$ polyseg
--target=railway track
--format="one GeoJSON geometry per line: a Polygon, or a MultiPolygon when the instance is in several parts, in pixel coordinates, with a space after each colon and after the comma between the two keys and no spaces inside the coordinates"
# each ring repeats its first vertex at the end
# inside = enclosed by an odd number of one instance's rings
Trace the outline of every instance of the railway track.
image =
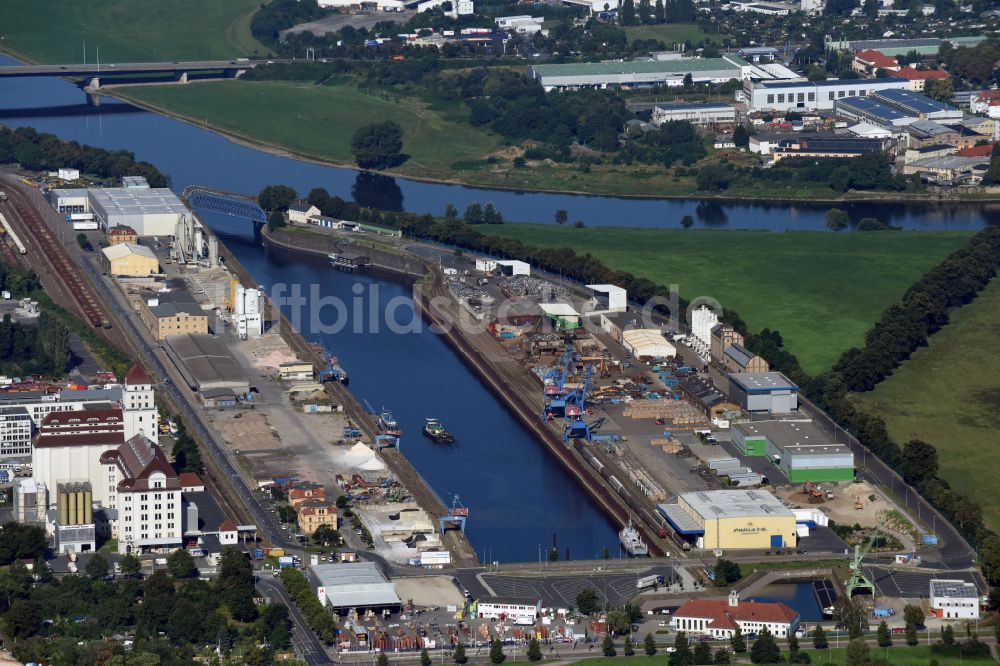
{"type": "Polygon", "coordinates": [[[11,225],[20,226],[24,233],[27,252],[37,255],[37,259],[42,260],[60,286],[68,302],[74,304],[73,310],[83,317],[85,321],[95,328],[110,328],[110,321],[80,271],[70,258],[64,247],[53,234],[31,202],[27,200],[26,196],[15,188],[11,188],[8,192],[7,208],[10,213],[11,225]]]}

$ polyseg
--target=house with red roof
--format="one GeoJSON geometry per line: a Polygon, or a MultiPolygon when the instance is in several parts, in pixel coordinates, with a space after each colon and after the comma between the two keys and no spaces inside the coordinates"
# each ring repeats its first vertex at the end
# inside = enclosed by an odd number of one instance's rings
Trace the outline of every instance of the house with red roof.
{"type": "Polygon", "coordinates": [[[895,59],[876,50],[869,49],[860,52],[855,55],[852,65],[852,69],[860,74],[870,74],[874,75],[878,69],[884,69],[889,72],[897,72],[902,68],[895,59]]]}
{"type": "Polygon", "coordinates": [[[909,82],[909,89],[918,92],[922,92],[925,88],[928,81],[949,79],[950,75],[946,71],[933,69],[923,70],[907,66],[901,68],[893,73],[894,77],[907,79],[909,82]]]}
{"type": "Polygon", "coordinates": [[[988,116],[989,118],[1000,119],[1000,90],[989,90],[981,92],[970,100],[970,110],[974,113],[988,116]]]}
{"type": "Polygon", "coordinates": [[[757,633],[766,628],[775,638],[785,638],[793,634],[798,628],[800,621],[800,615],[787,605],[780,603],[749,601],[740,601],[738,591],[733,590],[727,599],[713,599],[697,598],[688,600],[675,612],[671,624],[674,631],[683,631],[689,634],[703,635],[719,639],[728,639],[733,635],[738,627],[744,635],[751,633],[757,633]]]}

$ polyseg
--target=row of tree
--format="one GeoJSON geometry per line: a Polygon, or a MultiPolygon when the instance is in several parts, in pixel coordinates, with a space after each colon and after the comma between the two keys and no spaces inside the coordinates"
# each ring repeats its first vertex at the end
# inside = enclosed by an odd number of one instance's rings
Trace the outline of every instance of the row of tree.
{"type": "Polygon", "coordinates": [[[6,375],[11,376],[38,374],[58,377],[63,375],[70,360],[69,341],[69,331],[56,316],[44,309],[36,324],[24,324],[13,321],[9,313],[4,315],[0,323],[0,366],[6,375]]]}
{"type": "Polygon", "coordinates": [[[124,648],[110,637],[117,633],[135,633],[135,643],[127,663],[189,664],[205,644],[216,645],[227,656],[239,642],[244,663],[269,665],[271,649],[286,649],[290,644],[290,625],[286,606],[270,606],[258,620],[252,580],[245,572],[250,565],[240,551],[228,548],[222,555],[220,580],[213,584],[191,577],[190,563],[172,555],[169,570],[178,572],[178,577],[160,569],[141,582],[136,576],[140,565],[133,555],[124,556],[120,562],[120,579],[108,579],[109,565],[104,557],[96,553],[88,561],[82,574],[54,577],[42,558],[37,559],[34,572],[28,572],[20,562],[0,571],[0,608],[5,636],[11,639],[15,656],[23,662],[59,664],[126,664],[124,648]],[[238,598],[249,600],[249,612],[238,598]],[[255,647],[263,641],[269,648],[262,650],[255,647]],[[240,626],[231,624],[230,618],[241,622],[240,626]]]}
{"type": "Polygon", "coordinates": [[[336,628],[333,616],[318,599],[309,583],[303,574],[297,570],[289,568],[282,570],[280,577],[283,584],[319,639],[327,643],[333,642],[336,628]]]}
{"type": "Polygon", "coordinates": [[[76,168],[82,173],[91,174],[100,178],[119,179],[125,175],[144,176],[152,187],[167,187],[168,178],[150,163],[136,160],[133,152],[122,150],[111,151],[80,144],[75,141],[65,141],[51,134],[40,133],[31,127],[9,128],[0,126],[0,163],[17,163],[26,169],[38,171],[51,171],[61,168],[76,168]]]}

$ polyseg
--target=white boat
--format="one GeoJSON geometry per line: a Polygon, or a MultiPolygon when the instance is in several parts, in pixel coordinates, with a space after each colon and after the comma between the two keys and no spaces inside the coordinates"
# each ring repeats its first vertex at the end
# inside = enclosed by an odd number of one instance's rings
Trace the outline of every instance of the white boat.
{"type": "Polygon", "coordinates": [[[628,525],[619,532],[620,543],[628,553],[634,556],[643,556],[648,555],[648,547],[642,540],[638,532],[632,523],[631,518],[629,519],[628,525]]]}

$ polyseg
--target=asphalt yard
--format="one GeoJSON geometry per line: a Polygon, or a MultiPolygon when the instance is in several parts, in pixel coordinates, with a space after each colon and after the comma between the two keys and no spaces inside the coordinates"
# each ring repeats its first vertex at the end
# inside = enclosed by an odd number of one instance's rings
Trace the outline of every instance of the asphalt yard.
{"type": "MultiPolygon", "coordinates": [[[[506,597],[525,597],[541,599],[546,606],[561,608],[576,606],[576,598],[585,589],[594,589],[601,604],[619,605],[635,596],[637,592],[637,581],[640,576],[636,573],[602,573],[596,572],[591,576],[544,576],[540,577],[493,574],[485,574],[479,577],[493,592],[495,596],[506,597]]],[[[642,577],[655,574],[663,575],[667,582],[671,580],[672,572],[671,567],[655,567],[642,573],[642,577]]]]}
{"type": "Polygon", "coordinates": [[[879,595],[906,598],[929,598],[929,582],[933,579],[965,580],[976,584],[980,590],[985,590],[982,579],[975,572],[963,572],[943,571],[939,572],[903,571],[894,571],[878,566],[864,565],[863,569],[875,585],[879,595]]]}

